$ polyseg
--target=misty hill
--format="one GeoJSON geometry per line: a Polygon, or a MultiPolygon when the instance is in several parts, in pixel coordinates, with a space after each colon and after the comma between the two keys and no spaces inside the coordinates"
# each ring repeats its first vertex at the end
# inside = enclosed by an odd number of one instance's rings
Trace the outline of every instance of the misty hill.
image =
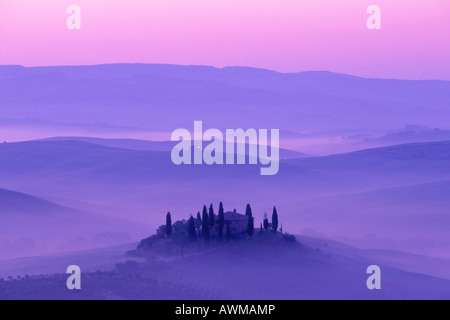
{"type": "Polygon", "coordinates": [[[29,256],[46,253],[85,249],[112,243],[129,238],[126,233],[110,232],[119,230],[123,232],[131,230],[140,234],[146,227],[139,228],[137,224],[131,221],[100,213],[78,210],[30,195],[0,188],[0,260],[12,257],[29,256]]]}
{"type": "Polygon", "coordinates": [[[171,161],[169,152],[114,148],[86,142],[62,141],[39,141],[0,144],[0,178],[4,187],[28,193],[95,204],[96,208],[105,207],[102,213],[140,221],[152,229],[158,226],[161,214],[172,208],[175,219],[185,218],[186,211],[195,214],[200,204],[225,202],[226,210],[243,207],[247,203],[254,203],[255,218],[261,221],[265,210],[277,203],[283,215],[283,224],[288,232],[295,233],[310,229],[328,236],[347,236],[350,243],[371,246],[375,243],[382,248],[392,248],[424,253],[429,249],[444,254],[449,245],[445,239],[450,203],[440,196],[448,193],[448,185],[444,182],[450,175],[450,142],[420,143],[364,150],[357,152],[324,157],[316,157],[281,161],[279,174],[267,178],[259,174],[259,166],[246,165],[186,166],[175,166],[171,161]],[[389,237],[389,241],[379,242],[373,235],[389,237]]]}
{"type": "MultiPolygon", "coordinates": [[[[450,281],[438,277],[405,271],[400,268],[401,262],[395,261],[395,256],[411,259],[411,256],[399,254],[392,256],[392,252],[369,252],[324,239],[300,237],[300,243],[287,245],[275,237],[260,239],[256,238],[246,241],[232,242],[216,248],[195,252],[182,258],[162,259],[157,256],[149,257],[145,262],[137,258],[123,256],[124,246],[93,251],[89,251],[20,260],[0,261],[0,275],[6,276],[9,270],[20,270],[21,274],[36,274],[36,269],[51,275],[29,277],[2,282],[0,289],[0,298],[7,299],[96,299],[208,299],[216,300],[233,299],[359,299],[450,299],[450,281]],[[64,272],[68,261],[78,264],[83,271],[82,290],[76,291],[67,290],[64,285],[67,276],[64,272]],[[366,286],[366,267],[377,263],[382,269],[382,290],[369,291],[366,286]],[[94,255],[100,259],[90,259],[94,255]]],[[[416,261],[428,262],[430,258],[415,256],[416,261]]]]}
{"type": "Polygon", "coordinates": [[[8,214],[12,213],[17,214],[36,214],[40,215],[42,214],[61,213],[63,212],[68,213],[72,211],[71,209],[39,198],[22,193],[4,189],[0,189],[0,215],[8,214]]]}
{"type": "Polygon", "coordinates": [[[448,164],[450,157],[450,141],[439,141],[435,142],[414,143],[369,149],[348,153],[329,156],[301,159],[287,160],[286,163],[298,166],[312,170],[317,170],[345,177],[349,180],[360,180],[361,184],[365,184],[366,180],[361,180],[362,177],[370,177],[372,185],[376,183],[387,185],[396,185],[410,183],[415,183],[450,178],[450,167],[448,164]]]}
{"type": "MultiPolygon", "coordinates": [[[[260,178],[259,165],[225,165],[201,166],[187,165],[177,166],[172,163],[169,151],[154,151],[125,149],[108,147],[96,144],[72,140],[58,140],[56,141],[35,141],[0,144],[0,177],[7,183],[32,189],[33,184],[42,188],[43,181],[48,187],[64,182],[71,183],[74,187],[83,182],[89,182],[82,185],[82,189],[94,186],[116,183],[118,187],[131,184],[147,185],[176,183],[172,186],[177,187],[177,183],[195,183],[207,179],[223,179],[229,181],[241,180],[245,183],[260,178]]],[[[299,168],[295,168],[292,172],[281,172],[273,178],[296,182],[299,178],[310,179],[321,174],[299,168]]]]}
{"type": "Polygon", "coordinates": [[[386,188],[362,192],[351,192],[325,196],[303,201],[298,203],[298,209],[302,214],[303,222],[316,230],[326,230],[336,238],[348,243],[356,243],[354,239],[360,237],[372,248],[381,248],[411,251],[432,255],[448,256],[448,248],[450,244],[448,237],[448,228],[450,224],[450,201],[447,196],[450,191],[450,180],[399,187],[386,188]]]}
{"type": "MultiPolygon", "coordinates": [[[[70,140],[79,141],[115,148],[119,148],[132,150],[145,151],[162,151],[171,152],[174,147],[179,141],[155,141],[132,139],[107,139],[103,138],[81,137],[51,137],[53,138],[41,139],[41,141],[65,141],[70,140]]],[[[291,150],[280,148],[279,153],[281,159],[301,158],[309,156],[303,153],[291,150]]]]}
{"type": "MultiPolygon", "coordinates": [[[[224,179],[234,181],[249,182],[253,180],[261,182],[282,183],[294,182],[298,185],[308,182],[313,190],[315,184],[325,188],[318,191],[327,191],[324,181],[332,187],[333,182],[358,183],[352,186],[360,188],[362,184],[372,187],[412,184],[444,179],[450,176],[450,141],[408,144],[364,150],[355,152],[330,156],[292,159],[281,161],[279,174],[269,178],[259,176],[259,165],[224,165],[202,166],[186,165],[176,166],[171,161],[169,151],[154,151],[125,149],[74,140],[57,140],[51,141],[35,141],[0,144],[0,177],[6,182],[28,180],[27,186],[46,180],[63,181],[71,181],[82,180],[96,183],[116,181],[120,183],[152,183],[169,182],[175,178],[179,183],[185,179],[192,182],[204,179],[224,179]]],[[[339,187],[349,187],[341,183],[339,187]]]]}
{"type": "Polygon", "coordinates": [[[111,65],[46,67],[0,66],[0,101],[4,126],[19,120],[46,121],[63,125],[77,124],[106,125],[119,131],[134,130],[171,131],[178,127],[190,128],[194,120],[202,119],[209,127],[224,128],[250,127],[257,128],[279,128],[294,132],[304,132],[334,130],[356,130],[365,129],[386,130],[401,127],[406,123],[415,123],[447,129],[450,112],[450,81],[416,81],[369,79],[327,72],[280,73],[267,70],[241,67],[230,67],[219,69],[214,67],[140,64],[113,64],[111,65]]]}
{"type": "Polygon", "coordinates": [[[441,141],[450,140],[450,130],[442,130],[438,128],[434,128],[419,126],[408,125],[403,130],[397,130],[375,138],[368,138],[363,141],[366,145],[370,145],[391,144],[389,145],[400,144],[418,142],[422,142],[441,141]]]}
{"type": "Polygon", "coordinates": [[[132,139],[111,139],[88,137],[78,137],[72,136],[70,137],[53,137],[44,139],[40,139],[40,141],[79,141],[99,145],[108,147],[141,151],[163,151],[170,152],[174,146],[178,142],[166,141],[155,141],[132,139]]]}

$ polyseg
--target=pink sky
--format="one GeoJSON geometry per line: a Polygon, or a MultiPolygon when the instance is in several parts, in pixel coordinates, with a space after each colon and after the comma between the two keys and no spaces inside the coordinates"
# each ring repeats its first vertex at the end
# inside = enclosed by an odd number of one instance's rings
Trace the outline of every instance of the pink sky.
{"type": "Polygon", "coordinates": [[[266,68],[284,72],[294,72],[310,70],[326,70],[370,77],[417,79],[450,79],[450,1],[445,0],[221,0],[51,0],[0,0],[0,64],[18,64],[28,66],[55,65],[71,65],[128,62],[212,65],[219,67],[236,65],[266,68]],[[80,6],[82,13],[82,30],[68,30],[66,26],[66,8],[72,4],[80,6]],[[380,5],[382,12],[382,30],[368,30],[366,26],[367,7],[372,4],[380,5]]]}

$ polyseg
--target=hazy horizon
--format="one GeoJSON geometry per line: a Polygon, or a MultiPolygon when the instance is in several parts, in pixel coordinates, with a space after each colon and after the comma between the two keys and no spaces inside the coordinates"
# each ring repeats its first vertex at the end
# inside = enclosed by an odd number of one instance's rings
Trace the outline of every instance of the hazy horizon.
{"type": "Polygon", "coordinates": [[[414,299],[449,298],[450,278],[450,59],[450,2],[446,0],[377,0],[280,0],[113,0],[109,1],[1,0],[0,5],[0,229],[0,278],[0,298],[175,299],[414,299]],[[82,268],[83,290],[66,290],[64,273],[70,264],[82,268]],[[382,271],[382,290],[375,290],[367,280],[374,265],[382,271]],[[225,212],[237,211],[219,224],[219,202],[225,212]]]}
{"type": "Polygon", "coordinates": [[[177,0],[149,2],[144,0],[127,1],[125,7],[123,0],[108,1],[108,7],[88,0],[79,0],[76,4],[81,10],[81,30],[70,30],[66,27],[68,1],[43,0],[38,2],[22,0],[5,0],[0,3],[0,26],[2,30],[0,40],[8,50],[0,51],[0,64],[49,65],[80,65],[119,62],[151,62],[190,65],[210,65],[221,67],[228,65],[239,65],[293,72],[300,70],[328,70],[368,77],[419,79],[441,79],[450,80],[450,70],[447,61],[450,54],[450,43],[444,39],[448,38],[450,6],[447,0],[416,1],[404,0],[394,1],[380,0],[376,3],[381,9],[381,30],[367,30],[368,7],[374,3],[367,1],[298,0],[270,1],[235,0],[231,1],[177,0]]]}

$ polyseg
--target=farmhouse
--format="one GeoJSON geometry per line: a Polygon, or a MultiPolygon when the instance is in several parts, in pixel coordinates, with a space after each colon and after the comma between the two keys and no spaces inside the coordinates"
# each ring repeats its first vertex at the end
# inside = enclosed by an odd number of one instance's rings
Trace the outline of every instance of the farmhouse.
{"type": "MultiPolygon", "coordinates": [[[[223,206],[222,202],[220,202],[217,215],[214,211],[212,203],[208,210],[206,205],[203,206],[202,213],[199,210],[195,218],[192,214],[188,220],[177,221],[172,225],[171,213],[169,211],[166,216],[166,224],[159,227],[156,236],[167,237],[171,237],[173,232],[176,238],[181,236],[188,238],[195,243],[201,237],[207,244],[212,237],[220,240],[234,238],[240,238],[247,235],[251,237],[255,234],[255,221],[250,204],[246,205],[245,214],[240,214],[235,210],[225,212],[223,206]]],[[[275,206],[273,210],[271,229],[276,235],[278,227],[278,216],[275,206]]],[[[269,223],[267,217],[264,220],[264,229],[263,222],[258,230],[261,234],[269,229],[269,223]]]]}
{"type": "MultiPolygon", "coordinates": [[[[224,212],[224,222],[225,226],[229,225],[229,229],[231,234],[239,234],[244,233],[247,231],[248,225],[248,221],[249,217],[239,213],[235,212],[227,211],[229,212],[224,212]]],[[[219,232],[218,231],[218,227],[216,223],[215,229],[215,233],[219,232]]]]}

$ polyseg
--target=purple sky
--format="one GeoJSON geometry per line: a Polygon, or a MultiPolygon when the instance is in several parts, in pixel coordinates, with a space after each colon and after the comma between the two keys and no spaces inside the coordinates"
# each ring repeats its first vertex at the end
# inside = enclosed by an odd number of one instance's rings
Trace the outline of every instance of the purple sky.
{"type": "Polygon", "coordinates": [[[218,67],[236,65],[267,68],[285,72],[295,72],[309,70],[326,70],[370,77],[417,79],[450,79],[450,1],[446,0],[258,0],[126,0],[93,1],[89,0],[0,0],[0,64],[19,64],[27,66],[48,65],[71,65],[128,62],[214,65],[218,67]],[[382,30],[368,30],[366,26],[367,7],[373,4],[380,5],[382,12],[382,30]],[[80,6],[82,13],[82,30],[68,30],[66,26],[67,7],[73,4],[80,6]]]}

